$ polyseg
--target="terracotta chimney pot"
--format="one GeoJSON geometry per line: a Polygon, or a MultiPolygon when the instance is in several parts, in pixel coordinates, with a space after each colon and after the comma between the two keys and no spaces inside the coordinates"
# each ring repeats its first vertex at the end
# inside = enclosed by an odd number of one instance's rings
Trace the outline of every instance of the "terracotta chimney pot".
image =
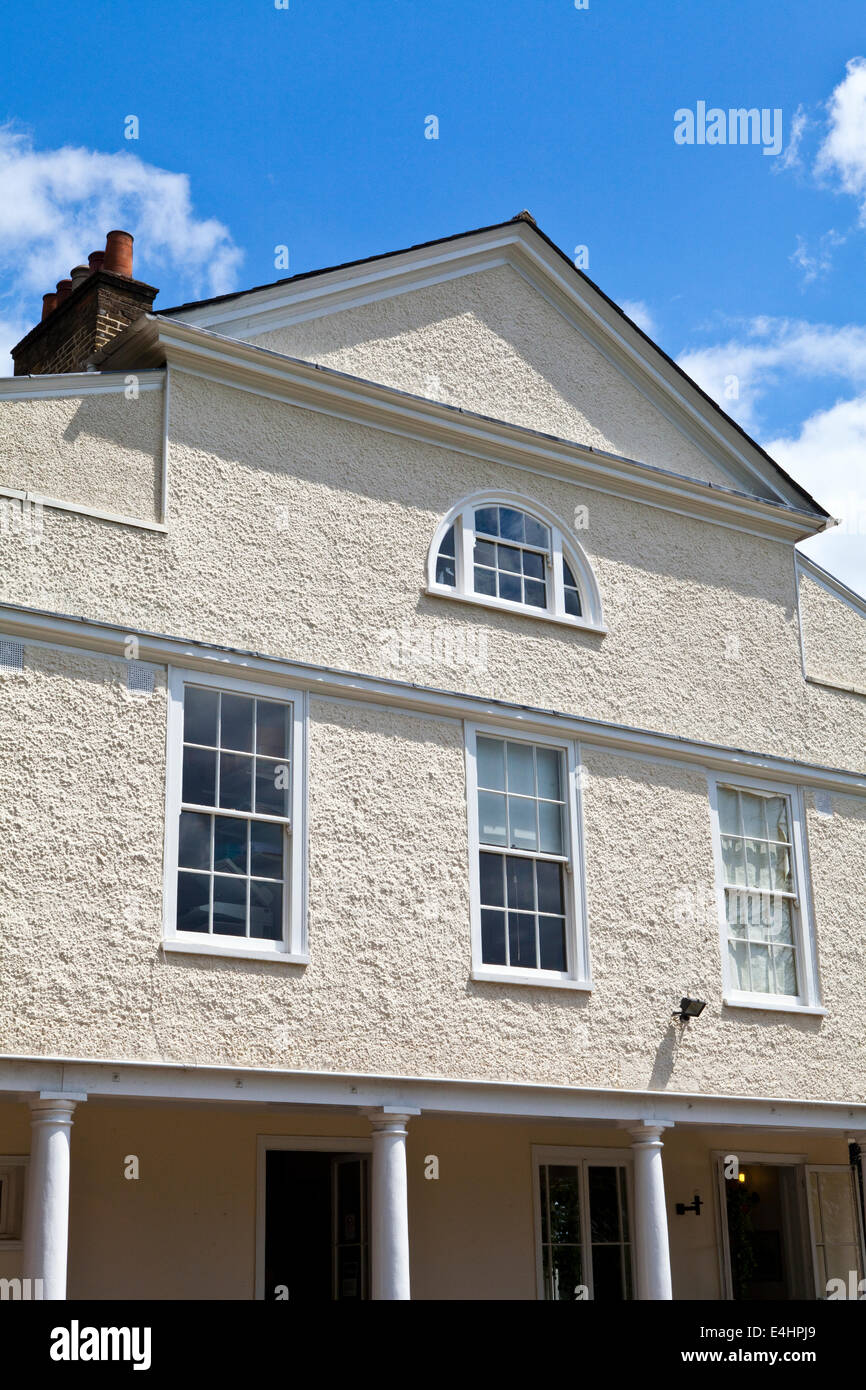
{"type": "Polygon", "coordinates": [[[57,292],[53,292],[43,295],[42,319],[44,320],[54,309],[57,303],[57,292]]]}
{"type": "Polygon", "coordinates": [[[72,283],[71,279],[63,279],[57,282],[56,290],[57,294],[57,305],[61,304],[68,296],[72,287],[72,283]]]}
{"type": "Polygon", "coordinates": [[[86,265],[80,265],[73,267],[70,273],[71,282],[73,291],[90,275],[90,268],[86,265]]]}
{"type": "Polygon", "coordinates": [[[104,270],[129,278],[133,277],[133,237],[130,233],[120,230],[112,230],[107,235],[103,266],[104,270]]]}
{"type": "Polygon", "coordinates": [[[96,272],[102,269],[105,256],[105,250],[98,250],[91,252],[88,258],[88,262],[91,272],[96,272]]]}

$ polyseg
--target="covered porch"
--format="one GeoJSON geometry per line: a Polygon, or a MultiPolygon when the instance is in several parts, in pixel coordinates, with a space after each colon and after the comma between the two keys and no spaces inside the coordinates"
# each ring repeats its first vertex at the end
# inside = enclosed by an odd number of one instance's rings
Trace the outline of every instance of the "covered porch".
{"type": "Polygon", "coordinates": [[[58,1063],[5,1061],[0,1106],[0,1282],[4,1297],[27,1296],[25,1280],[45,1298],[321,1301],[372,1299],[530,1300],[805,1299],[855,1295],[864,1276],[862,1194],[866,1107],[750,1098],[705,1097],[452,1081],[409,1080],[123,1063],[58,1063]]]}

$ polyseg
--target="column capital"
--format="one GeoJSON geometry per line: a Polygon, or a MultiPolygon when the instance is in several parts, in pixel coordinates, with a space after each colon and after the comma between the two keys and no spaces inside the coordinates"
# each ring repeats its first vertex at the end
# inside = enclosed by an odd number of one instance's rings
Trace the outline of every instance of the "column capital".
{"type": "Polygon", "coordinates": [[[363,1112],[370,1121],[374,1131],[393,1131],[405,1129],[411,1119],[421,1114],[420,1109],[401,1107],[382,1106],[373,1108],[367,1108],[363,1112]]]}
{"type": "Polygon", "coordinates": [[[632,1147],[644,1145],[661,1145],[663,1132],[667,1129],[673,1128],[673,1120],[645,1119],[622,1122],[622,1127],[626,1129],[632,1140],[632,1147]]]}
{"type": "Polygon", "coordinates": [[[72,1116],[77,1104],[87,1101],[87,1095],[83,1093],[42,1091],[28,1098],[31,1115],[31,1125],[51,1123],[55,1124],[72,1123],[72,1116]]]}

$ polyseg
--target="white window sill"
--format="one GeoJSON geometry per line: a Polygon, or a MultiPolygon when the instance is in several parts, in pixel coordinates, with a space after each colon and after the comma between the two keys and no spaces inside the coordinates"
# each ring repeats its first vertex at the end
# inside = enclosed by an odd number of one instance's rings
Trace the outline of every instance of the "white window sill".
{"type": "Polygon", "coordinates": [[[229,944],[205,939],[189,940],[178,938],[163,939],[162,948],[166,953],[195,954],[234,959],[265,961],[276,964],[305,965],[309,964],[309,956],[305,954],[293,954],[283,950],[246,946],[233,942],[229,944]]]}
{"type": "Polygon", "coordinates": [[[540,987],[582,991],[586,993],[591,993],[591,986],[588,982],[540,971],[522,971],[489,967],[481,967],[470,971],[470,979],[477,982],[540,987]]]}
{"type": "Polygon", "coordinates": [[[816,1004],[805,1004],[791,1000],[769,996],[731,993],[724,995],[723,1002],[727,1007],[767,1011],[774,1011],[809,1015],[821,1017],[827,1015],[828,1009],[816,1004]]]}
{"type": "Polygon", "coordinates": [[[608,631],[607,627],[567,615],[560,615],[526,605],[514,603],[482,595],[461,593],[448,586],[427,585],[426,592],[429,596],[439,597],[519,616],[553,623],[578,630],[593,632],[599,635],[605,635],[608,631]]]}

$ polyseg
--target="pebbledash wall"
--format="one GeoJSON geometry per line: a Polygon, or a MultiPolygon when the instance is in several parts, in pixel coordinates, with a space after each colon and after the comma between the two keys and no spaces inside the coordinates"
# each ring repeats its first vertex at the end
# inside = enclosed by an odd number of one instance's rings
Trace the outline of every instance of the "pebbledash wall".
{"type": "MultiPolygon", "coordinates": [[[[0,1024],[6,1052],[542,1081],[565,1084],[850,1099],[860,1097],[865,1060],[866,946],[862,932],[866,801],[838,790],[806,804],[824,1018],[721,1007],[721,970],[707,782],[700,768],[583,745],[585,857],[593,994],[471,982],[464,740],[461,721],[313,696],[310,701],[309,820],[310,963],[306,968],[161,953],[166,695],[164,667],[148,700],[126,693],[126,660],[27,642],[23,670],[0,683],[0,812],[7,857],[0,957],[0,1024]],[[684,988],[710,1001],[699,1025],[675,1036],[669,1013],[684,988]]],[[[858,771],[865,766],[863,700],[805,680],[791,545],[264,397],[171,369],[166,532],[46,507],[39,542],[2,535],[2,600],[336,668],[411,681],[858,771]],[[569,527],[583,506],[589,524],[575,533],[597,575],[608,632],[604,636],[426,595],[426,552],[439,519],[465,496],[492,487],[539,501],[569,527]],[[432,637],[463,638],[468,660],[394,663],[395,644],[422,650],[432,637]]],[[[6,458],[20,458],[39,419],[54,443],[40,455],[40,491],[146,521],[163,514],[147,480],[162,476],[156,390],[127,400],[120,376],[114,397],[80,395],[72,415],[39,398],[11,413],[6,458]],[[87,460],[79,482],[70,458],[72,417],[87,460]]],[[[851,673],[847,616],[806,649],[825,675],[851,673]]],[[[712,478],[706,458],[690,448],[669,459],[665,427],[646,425],[654,462],[712,478]]],[[[608,445],[627,448],[627,414],[602,390],[593,428],[608,445]]],[[[530,423],[576,433],[541,397],[530,423]]]]}

